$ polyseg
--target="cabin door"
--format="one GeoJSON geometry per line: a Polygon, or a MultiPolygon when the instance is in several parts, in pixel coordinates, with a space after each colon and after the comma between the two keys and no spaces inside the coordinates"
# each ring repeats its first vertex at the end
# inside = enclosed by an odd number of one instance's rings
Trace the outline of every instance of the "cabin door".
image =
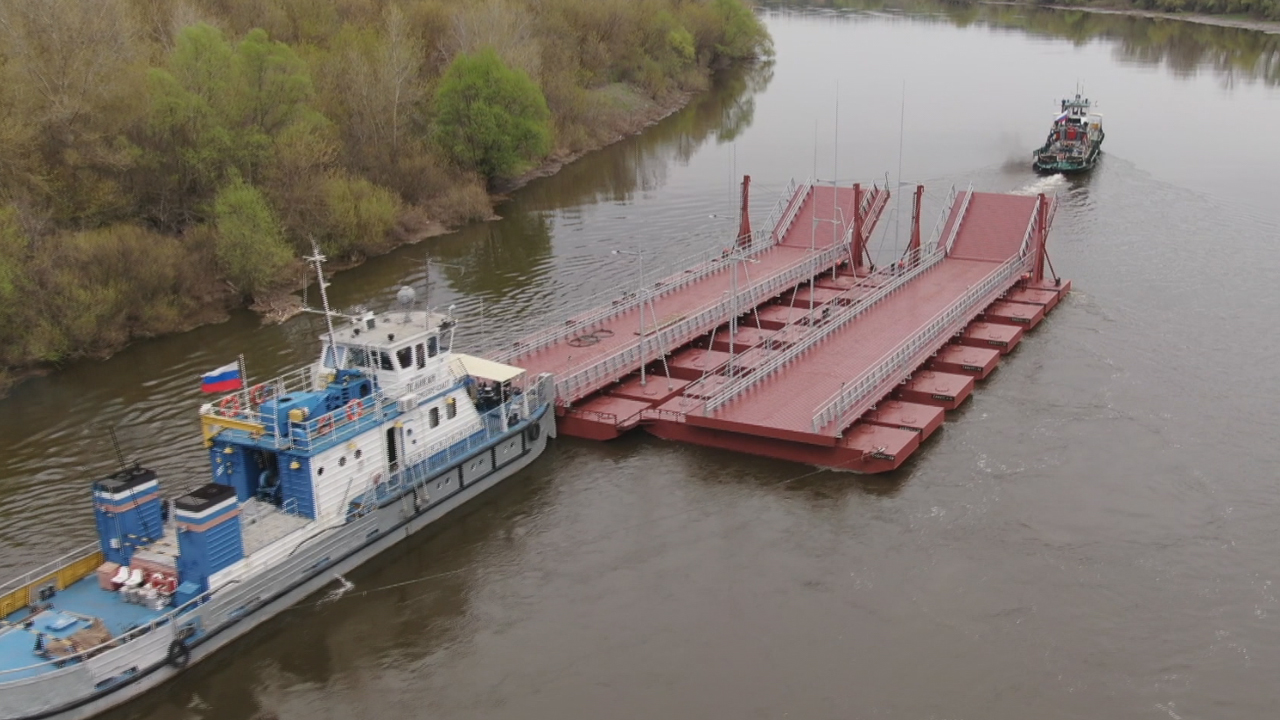
{"type": "Polygon", "coordinates": [[[388,468],[389,472],[393,474],[399,471],[400,445],[398,434],[398,428],[393,426],[386,429],[386,445],[388,468]]]}

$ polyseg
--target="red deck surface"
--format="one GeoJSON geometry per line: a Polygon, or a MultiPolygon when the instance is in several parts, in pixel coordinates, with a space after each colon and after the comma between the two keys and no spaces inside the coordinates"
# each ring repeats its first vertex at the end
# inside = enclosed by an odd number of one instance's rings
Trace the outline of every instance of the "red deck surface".
{"type": "Polygon", "coordinates": [[[999,362],[1000,353],[997,349],[973,347],[962,345],[947,345],[940,350],[928,364],[931,369],[942,372],[970,375],[983,380],[995,369],[999,362]]]}
{"type": "MultiPolygon", "coordinates": [[[[740,325],[729,356],[728,318],[708,318],[708,327],[673,347],[647,347],[647,366],[655,372],[642,388],[632,366],[609,359],[640,344],[638,311],[634,309],[594,325],[594,343],[573,342],[572,337],[510,361],[532,372],[573,373],[585,367],[611,368],[585,387],[571,384],[578,397],[559,397],[562,428],[567,434],[606,439],[643,421],[648,430],[661,437],[858,472],[895,470],[944,420],[946,409],[954,409],[1020,340],[1024,331],[1045,315],[1071,285],[1020,280],[1034,254],[1023,255],[1031,219],[1037,210],[1037,198],[979,193],[960,197],[952,207],[940,243],[952,241],[948,256],[839,327],[820,320],[854,306],[854,300],[875,292],[874,283],[894,281],[883,274],[861,279],[845,272],[798,279],[791,288],[773,287],[768,294],[757,291],[763,284],[844,235],[844,225],[831,223],[838,200],[845,219],[853,221],[853,191],[818,187],[805,196],[779,244],[755,253],[753,263],[737,265],[740,297],[750,291],[760,306],[738,305],[740,325]],[[845,412],[879,403],[859,420],[814,431],[814,416],[833,396],[874,370],[877,383],[845,412]],[[708,413],[706,404],[736,382],[751,385],[708,413]],[[786,348],[818,333],[822,340],[779,365],[786,348]],[[983,312],[991,322],[969,322],[983,312]],[[943,324],[933,322],[955,307],[943,324]],[[896,387],[892,385],[909,372],[914,374],[896,387]],[[963,217],[953,238],[950,229],[963,217]]],[[[730,289],[732,264],[711,275],[654,298],[656,313],[645,307],[645,323],[651,333],[713,305],[730,289]]]]}
{"type": "Polygon", "coordinates": [[[921,441],[926,439],[943,424],[945,413],[944,409],[940,407],[897,400],[883,402],[874,410],[866,414],[861,420],[866,423],[915,431],[921,434],[921,441]]]}
{"type": "Polygon", "coordinates": [[[769,378],[707,417],[689,412],[689,423],[762,434],[814,443],[812,420],[816,410],[846,383],[876,365],[881,359],[992,271],[994,264],[989,262],[947,259],[839,330],[801,356],[793,367],[769,378]]]}
{"type": "Polygon", "coordinates": [[[1029,329],[1033,328],[1045,317],[1045,306],[1005,301],[1000,301],[992,304],[983,314],[984,318],[990,322],[1003,323],[1023,326],[1029,329]]]}
{"type": "Polygon", "coordinates": [[[1024,332],[1023,328],[1017,326],[984,322],[974,322],[967,327],[958,340],[959,344],[977,347],[990,347],[999,350],[1002,355],[1011,352],[1021,340],[1024,332]]]}
{"type": "Polygon", "coordinates": [[[917,373],[894,392],[895,396],[905,401],[937,406],[949,410],[954,410],[968,398],[975,386],[975,380],[972,376],[946,373],[928,370],[917,373]]]}
{"type": "MultiPolygon", "coordinates": [[[[716,304],[734,287],[732,266],[738,265],[736,286],[740,294],[833,245],[833,238],[841,238],[853,220],[853,189],[815,186],[803,199],[789,229],[778,244],[755,253],[749,263],[728,262],[719,270],[701,279],[665,293],[659,287],[652,298],[652,309],[647,303],[643,311],[645,328],[648,335],[643,355],[650,363],[676,347],[658,348],[651,333],[695,314],[701,309],[716,304]]],[[[640,309],[633,308],[583,330],[585,338],[569,337],[540,349],[508,358],[506,362],[524,368],[530,377],[544,372],[554,374],[558,380],[578,371],[597,365],[623,351],[640,345],[640,309]]],[[[570,397],[559,397],[561,403],[574,403],[610,382],[606,380],[574,388],[570,397]]],[[[729,318],[718,318],[699,330],[694,336],[708,332],[729,318]]],[[[620,369],[620,375],[638,370],[639,362],[620,369]]],[[[744,313],[752,309],[749,305],[741,309],[744,313]]]]}

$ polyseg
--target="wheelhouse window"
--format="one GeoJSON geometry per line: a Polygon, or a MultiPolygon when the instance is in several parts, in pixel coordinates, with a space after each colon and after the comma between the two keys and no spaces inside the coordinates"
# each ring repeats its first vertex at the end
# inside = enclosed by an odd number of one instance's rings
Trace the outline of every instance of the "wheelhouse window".
{"type": "Polygon", "coordinates": [[[439,344],[437,336],[433,335],[428,340],[428,357],[435,357],[439,351],[439,344]]]}
{"type": "Polygon", "coordinates": [[[379,359],[379,367],[383,370],[395,370],[390,354],[384,351],[375,351],[379,359]]]}
{"type": "Polygon", "coordinates": [[[413,366],[413,350],[412,346],[406,346],[396,352],[398,362],[401,369],[411,369],[413,366]]]}
{"type": "Polygon", "coordinates": [[[331,369],[340,369],[346,367],[345,363],[348,348],[340,346],[336,347],[330,346],[326,346],[323,355],[323,367],[331,369]]]}
{"type": "Polygon", "coordinates": [[[416,366],[420,369],[425,367],[425,346],[423,343],[419,343],[415,346],[416,354],[416,366]]]}

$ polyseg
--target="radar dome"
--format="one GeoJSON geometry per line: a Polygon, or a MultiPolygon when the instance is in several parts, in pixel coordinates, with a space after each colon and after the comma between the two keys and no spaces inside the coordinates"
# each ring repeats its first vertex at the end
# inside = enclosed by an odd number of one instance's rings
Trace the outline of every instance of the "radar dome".
{"type": "Polygon", "coordinates": [[[416,299],[416,292],[412,287],[406,286],[402,286],[399,290],[396,297],[399,303],[405,306],[409,306],[413,304],[416,299]]]}

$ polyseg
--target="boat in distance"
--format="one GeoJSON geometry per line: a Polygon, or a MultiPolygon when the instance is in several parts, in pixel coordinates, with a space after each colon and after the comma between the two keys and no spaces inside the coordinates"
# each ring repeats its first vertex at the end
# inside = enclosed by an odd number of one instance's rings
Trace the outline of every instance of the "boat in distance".
{"type": "MultiPolygon", "coordinates": [[[[25,574],[0,589],[0,720],[80,720],[126,702],[171,678],[327,584],[347,572],[528,466],[556,434],[552,375],[527,378],[523,369],[452,351],[456,322],[452,314],[417,308],[411,288],[400,289],[400,308],[382,313],[362,311],[346,316],[330,312],[320,277],[326,324],[318,361],[254,386],[243,382],[243,363],[229,365],[205,376],[204,390],[231,390],[200,408],[202,439],[210,457],[210,481],[174,499],[162,499],[158,474],[138,464],[91,483],[98,542],[25,574]]],[[[318,275],[323,256],[312,259],[318,275]]]]}
{"type": "Polygon", "coordinates": [[[1102,127],[1102,115],[1091,111],[1092,104],[1088,98],[1082,98],[1078,92],[1073,99],[1061,100],[1060,112],[1054,119],[1051,129],[1043,146],[1033,152],[1033,169],[1042,174],[1068,174],[1084,172],[1092,169],[1097,164],[1105,134],[1102,127]]]}

